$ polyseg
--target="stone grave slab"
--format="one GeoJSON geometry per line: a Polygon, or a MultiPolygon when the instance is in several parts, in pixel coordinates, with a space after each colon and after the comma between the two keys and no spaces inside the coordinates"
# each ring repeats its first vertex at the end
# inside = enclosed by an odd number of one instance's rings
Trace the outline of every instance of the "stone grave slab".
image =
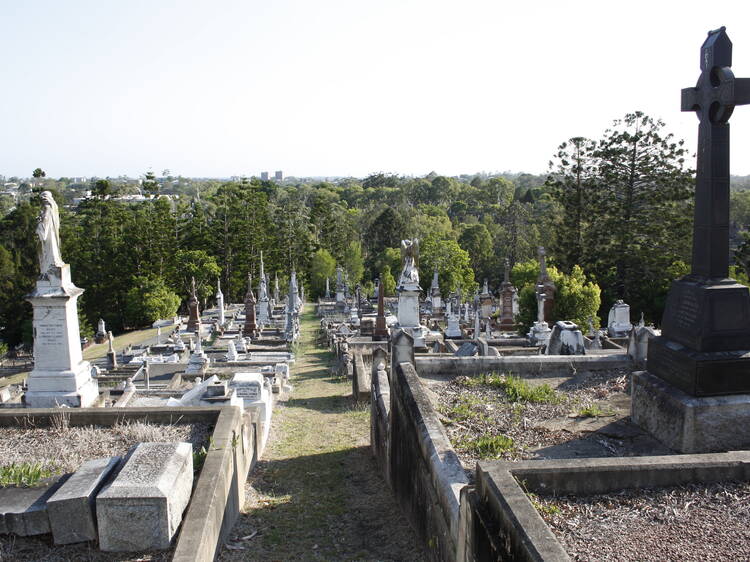
{"type": "Polygon", "coordinates": [[[0,488],[0,534],[6,534],[13,533],[20,536],[30,536],[50,533],[50,526],[47,508],[47,501],[64,482],[65,477],[54,477],[42,481],[41,485],[31,488],[18,488],[14,487],[0,488]]]}
{"type": "Polygon", "coordinates": [[[95,500],[98,493],[120,461],[120,457],[109,457],[86,461],[47,501],[47,508],[50,525],[55,544],[67,544],[86,541],[96,540],[97,536],[95,513],[95,500]]]}
{"type": "Polygon", "coordinates": [[[459,357],[469,357],[477,355],[478,349],[475,344],[468,342],[464,342],[458,349],[454,354],[454,356],[459,357]]]}
{"type": "Polygon", "coordinates": [[[97,496],[96,505],[100,547],[102,551],[121,552],[168,548],[182,520],[182,516],[190,500],[193,481],[193,467],[192,446],[189,442],[175,443],[142,443],[137,445],[114,480],[97,496]]]}

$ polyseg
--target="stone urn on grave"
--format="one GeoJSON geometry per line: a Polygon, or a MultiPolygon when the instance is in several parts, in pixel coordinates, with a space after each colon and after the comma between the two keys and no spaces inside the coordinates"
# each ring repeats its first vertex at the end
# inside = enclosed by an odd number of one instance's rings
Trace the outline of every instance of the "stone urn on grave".
{"type": "Polygon", "coordinates": [[[24,396],[25,405],[34,408],[48,408],[60,406],[79,407],[90,407],[99,397],[97,381],[91,377],[91,368],[89,362],[83,360],[76,300],[84,291],[72,284],[69,265],[64,263],[60,255],[59,212],[51,192],[46,191],[41,194],[42,206],[36,231],[41,243],[39,256],[40,272],[35,288],[27,297],[33,308],[34,367],[27,380],[27,390],[24,396]]]}
{"type": "Polygon", "coordinates": [[[735,106],[750,103],[750,78],[736,79],[732,72],[732,44],[723,27],[709,33],[700,50],[701,74],[696,87],[682,89],[682,111],[696,111],[699,121],[692,260],[690,274],[674,282],[669,292],[662,321],[662,335],[649,340],[646,371],[633,373],[631,419],[669,447],[685,454],[750,449],[750,349],[750,291],[729,277],[729,119],[735,106]]]}

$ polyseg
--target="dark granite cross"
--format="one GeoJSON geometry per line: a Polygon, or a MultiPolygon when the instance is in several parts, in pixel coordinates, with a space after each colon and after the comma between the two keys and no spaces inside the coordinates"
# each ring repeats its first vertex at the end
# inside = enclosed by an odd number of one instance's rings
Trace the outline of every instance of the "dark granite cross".
{"type": "Polygon", "coordinates": [[[701,49],[700,74],[696,87],[682,89],[682,111],[695,111],[700,121],[697,162],[692,267],[692,274],[707,279],[728,278],[729,252],[729,209],[730,141],[728,121],[735,106],[750,103],[750,78],[735,78],[730,68],[732,63],[732,44],[725,31],[725,27],[710,32],[701,49]]]}

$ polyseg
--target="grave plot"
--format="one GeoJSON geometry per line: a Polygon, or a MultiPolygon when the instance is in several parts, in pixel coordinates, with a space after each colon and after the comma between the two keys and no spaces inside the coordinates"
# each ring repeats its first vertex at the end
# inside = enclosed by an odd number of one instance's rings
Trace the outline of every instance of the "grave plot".
{"type": "Polygon", "coordinates": [[[515,460],[554,458],[629,456],[639,454],[667,454],[671,452],[629,421],[630,405],[630,373],[623,368],[604,371],[578,373],[572,377],[520,377],[509,374],[484,374],[472,377],[460,376],[448,381],[423,380],[431,391],[430,395],[451,442],[470,477],[477,461],[494,459],[515,460]]]}
{"type": "Polygon", "coordinates": [[[571,558],[578,560],[735,560],[750,558],[750,484],[746,482],[729,482],[712,484],[695,484],[653,489],[629,490],[606,494],[579,497],[569,496],[553,498],[531,494],[532,502],[571,558]]]}
{"type": "MultiPolygon", "coordinates": [[[[74,497],[82,488],[72,482],[74,477],[57,481],[61,475],[74,473],[78,476],[84,465],[115,463],[139,443],[164,444],[183,442],[183,447],[191,447],[194,452],[191,465],[196,479],[212,440],[213,424],[205,422],[181,423],[150,423],[138,420],[125,420],[110,426],[71,426],[63,413],[51,417],[49,426],[39,421],[38,428],[33,418],[22,418],[21,427],[7,426],[0,428],[0,503],[26,501],[24,497],[39,497],[39,515],[35,519],[31,508],[22,516],[6,517],[5,524],[13,527],[4,531],[18,533],[19,523],[32,536],[21,536],[17,534],[0,534],[0,560],[151,560],[170,560],[174,553],[175,543],[167,550],[151,552],[148,548],[137,552],[102,552],[96,542],[90,539],[97,536],[96,529],[91,522],[91,537],[84,538],[74,534],[66,541],[61,539],[67,530],[60,527],[66,519],[64,515],[51,515],[52,501],[61,497],[62,489],[70,486],[74,497]],[[46,501],[49,517],[40,509],[46,501]]],[[[72,509],[77,513],[80,508],[69,505],[57,508],[62,514],[72,509]]],[[[79,532],[81,525],[75,524],[70,527],[79,532]]],[[[88,484],[82,481],[84,489],[88,484]]]]}

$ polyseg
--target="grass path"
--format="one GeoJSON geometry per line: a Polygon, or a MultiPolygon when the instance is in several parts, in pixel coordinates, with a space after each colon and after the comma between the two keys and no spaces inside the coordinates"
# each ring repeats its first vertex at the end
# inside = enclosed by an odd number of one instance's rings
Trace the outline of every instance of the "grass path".
{"type": "Polygon", "coordinates": [[[249,476],[245,512],[233,530],[229,544],[222,549],[220,560],[421,560],[423,556],[416,537],[396,505],[391,492],[378,473],[369,448],[369,405],[356,405],[352,402],[350,381],[330,375],[331,353],[314,345],[319,323],[311,313],[303,314],[301,343],[292,375],[293,392],[290,398],[278,402],[275,408],[269,445],[254,471],[249,476]]]}

